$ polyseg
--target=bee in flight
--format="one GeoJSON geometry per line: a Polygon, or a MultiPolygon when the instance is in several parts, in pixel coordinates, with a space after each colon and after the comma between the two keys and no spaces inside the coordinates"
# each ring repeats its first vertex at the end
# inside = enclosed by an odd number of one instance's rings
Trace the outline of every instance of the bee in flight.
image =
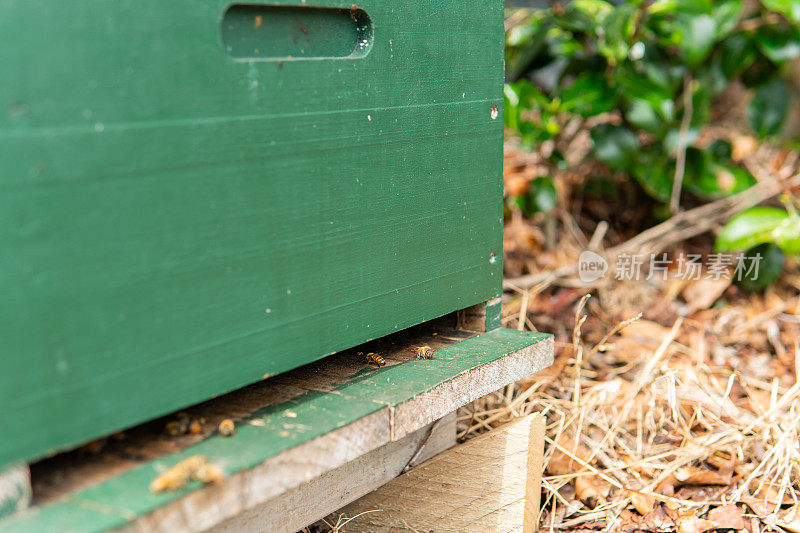
{"type": "Polygon", "coordinates": [[[381,367],[386,365],[386,361],[385,361],[384,357],[377,353],[370,352],[366,354],[366,358],[368,363],[377,365],[377,366],[381,367]]]}
{"type": "Polygon", "coordinates": [[[426,345],[427,346],[421,346],[416,348],[415,353],[416,351],[416,359],[433,359],[433,351],[430,347],[426,345]]]}

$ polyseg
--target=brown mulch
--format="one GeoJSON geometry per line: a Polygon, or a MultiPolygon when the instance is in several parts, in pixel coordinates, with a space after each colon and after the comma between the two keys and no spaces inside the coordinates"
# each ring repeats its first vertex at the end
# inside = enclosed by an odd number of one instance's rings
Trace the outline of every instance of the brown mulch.
{"type": "MultiPolygon", "coordinates": [[[[518,212],[507,213],[505,240],[506,293],[503,320],[506,327],[552,332],[556,338],[556,362],[551,368],[469,405],[458,413],[462,439],[531,412],[544,412],[548,422],[541,522],[543,531],[698,532],[720,530],[751,531],[800,531],[800,337],[800,272],[796,259],[789,259],[781,279],[762,293],[748,293],[731,284],[730,278],[685,280],[670,274],[636,281],[617,281],[612,271],[598,282],[583,285],[570,267],[591,243],[599,253],[634,239],[652,224],[652,203],[623,187],[619,197],[603,201],[582,196],[583,175],[588,175],[579,155],[570,170],[554,173],[560,200],[554,212],[525,218],[518,212]]],[[[742,160],[761,183],[771,180],[783,183],[797,175],[797,154],[734,136],[742,160]]],[[[506,144],[506,189],[522,190],[533,178],[554,170],[541,164],[542,154],[521,151],[512,140],[506,144]]],[[[714,226],[679,242],[665,240],[661,248],[674,260],[687,253],[712,254],[714,226]]]]}

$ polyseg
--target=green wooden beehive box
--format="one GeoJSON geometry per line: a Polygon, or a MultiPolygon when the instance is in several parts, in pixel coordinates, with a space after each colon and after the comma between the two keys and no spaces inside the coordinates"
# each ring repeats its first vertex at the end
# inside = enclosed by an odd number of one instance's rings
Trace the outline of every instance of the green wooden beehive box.
{"type": "Polygon", "coordinates": [[[502,2],[466,0],[379,1],[277,0],[266,5],[213,0],[56,2],[51,0],[0,0],[0,155],[0,328],[0,466],[36,459],[302,365],[332,353],[498,296],[501,276],[501,182],[503,47],[502,2]]]}

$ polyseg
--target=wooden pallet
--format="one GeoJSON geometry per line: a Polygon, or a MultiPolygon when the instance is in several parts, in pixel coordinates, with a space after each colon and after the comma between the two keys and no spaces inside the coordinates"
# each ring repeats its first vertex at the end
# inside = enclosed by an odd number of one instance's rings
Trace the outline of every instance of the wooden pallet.
{"type": "MultiPolygon", "coordinates": [[[[400,472],[412,450],[415,454],[431,425],[465,404],[551,364],[554,344],[550,335],[501,329],[480,333],[456,328],[454,323],[435,321],[373,342],[261,382],[187,410],[191,416],[206,418],[201,434],[169,438],[161,431],[167,418],[130,430],[122,439],[107,438],[104,449],[96,454],[83,449],[32,465],[34,504],[31,509],[0,522],[0,531],[96,531],[118,528],[134,531],[204,531],[220,525],[238,524],[237,529],[263,530],[263,522],[236,522],[237,517],[272,516],[277,530],[294,531],[368,492],[400,472]],[[224,469],[225,480],[207,487],[194,484],[176,492],[153,494],[147,487],[159,473],[182,460],[198,453],[224,469]],[[337,497],[304,510],[296,504],[314,483],[337,487],[337,497]],[[231,416],[237,420],[237,434],[229,439],[213,432],[220,420],[231,416]],[[368,364],[359,352],[380,351],[388,362],[382,369],[368,364]],[[413,348],[426,344],[435,350],[432,360],[416,360],[413,348]],[[371,470],[363,465],[384,460],[384,470],[356,476],[354,472],[371,470]],[[278,509],[293,509],[290,520],[277,515],[278,509]]],[[[461,314],[458,325],[480,323],[481,318],[461,314]]]]}

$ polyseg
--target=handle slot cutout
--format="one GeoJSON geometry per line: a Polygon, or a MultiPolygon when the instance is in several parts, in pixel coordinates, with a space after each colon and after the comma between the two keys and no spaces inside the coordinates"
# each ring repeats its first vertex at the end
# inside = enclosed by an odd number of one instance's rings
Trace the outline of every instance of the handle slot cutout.
{"type": "Polygon", "coordinates": [[[350,9],[297,6],[283,6],[232,4],[224,13],[221,26],[221,35],[224,48],[231,57],[241,60],[288,61],[297,60],[315,60],[341,58],[362,58],[368,54],[372,44],[372,22],[365,11],[354,6],[350,9]]]}

